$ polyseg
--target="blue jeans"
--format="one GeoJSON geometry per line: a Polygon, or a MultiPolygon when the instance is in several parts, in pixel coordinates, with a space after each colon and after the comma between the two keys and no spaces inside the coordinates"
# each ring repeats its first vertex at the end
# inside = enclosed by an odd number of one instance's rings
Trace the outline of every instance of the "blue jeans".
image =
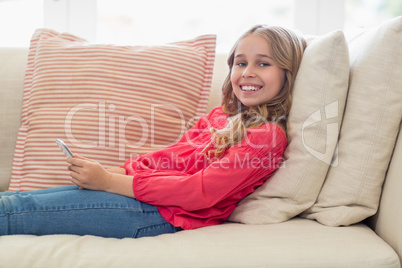
{"type": "Polygon", "coordinates": [[[77,186],[63,186],[49,189],[17,193],[9,192],[0,193],[0,235],[27,234],[39,235],[62,234],[91,235],[120,238],[128,237],[135,238],[147,236],[154,236],[165,233],[173,233],[178,230],[161,216],[156,207],[131,198],[99,191],[79,190],[77,186]]]}

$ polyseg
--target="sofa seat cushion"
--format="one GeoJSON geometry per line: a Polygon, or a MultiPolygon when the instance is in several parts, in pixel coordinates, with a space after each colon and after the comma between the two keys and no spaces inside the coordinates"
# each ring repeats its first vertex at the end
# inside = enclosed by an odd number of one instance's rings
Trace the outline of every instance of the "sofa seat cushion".
{"type": "Polygon", "coordinates": [[[396,252],[382,240],[366,225],[360,224],[347,227],[328,227],[311,220],[296,218],[283,223],[267,225],[248,225],[232,223],[152,237],[136,239],[115,239],[86,236],[57,235],[53,236],[6,236],[0,237],[0,256],[1,264],[6,264],[11,267],[158,267],[296,267],[401,267],[396,252]],[[20,258],[22,251],[25,258],[20,258]]]}

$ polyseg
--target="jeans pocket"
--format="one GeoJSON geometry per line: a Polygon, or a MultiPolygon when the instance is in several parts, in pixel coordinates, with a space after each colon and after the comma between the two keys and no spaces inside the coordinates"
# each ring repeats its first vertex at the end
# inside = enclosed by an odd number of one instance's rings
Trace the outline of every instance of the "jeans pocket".
{"type": "Polygon", "coordinates": [[[162,223],[141,227],[139,227],[134,235],[134,238],[147,237],[152,236],[156,236],[161,234],[170,233],[174,233],[176,232],[176,228],[174,226],[167,222],[163,223],[162,223]]]}

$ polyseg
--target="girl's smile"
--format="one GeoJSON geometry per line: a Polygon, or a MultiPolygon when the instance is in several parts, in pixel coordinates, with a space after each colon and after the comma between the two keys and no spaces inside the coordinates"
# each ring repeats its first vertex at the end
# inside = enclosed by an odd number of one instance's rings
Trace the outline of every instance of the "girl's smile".
{"type": "Polygon", "coordinates": [[[245,105],[249,107],[254,107],[267,102],[276,96],[283,87],[285,79],[285,71],[276,65],[270,51],[268,42],[262,37],[255,34],[250,34],[240,40],[234,54],[234,62],[231,74],[231,81],[234,93],[239,100],[245,105]]]}
{"type": "Polygon", "coordinates": [[[255,92],[261,89],[262,87],[263,86],[252,84],[243,84],[239,86],[243,92],[249,91],[250,92],[255,92]]]}

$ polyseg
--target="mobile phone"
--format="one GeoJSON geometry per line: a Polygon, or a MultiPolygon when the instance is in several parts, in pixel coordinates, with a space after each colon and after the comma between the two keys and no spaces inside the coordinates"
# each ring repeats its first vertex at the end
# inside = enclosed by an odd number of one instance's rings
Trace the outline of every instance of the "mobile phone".
{"type": "Polygon", "coordinates": [[[74,157],[74,155],[65,143],[61,140],[60,139],[56,139],[56,142],[60,148],[64,153],[67,157],[74,157]]]}

